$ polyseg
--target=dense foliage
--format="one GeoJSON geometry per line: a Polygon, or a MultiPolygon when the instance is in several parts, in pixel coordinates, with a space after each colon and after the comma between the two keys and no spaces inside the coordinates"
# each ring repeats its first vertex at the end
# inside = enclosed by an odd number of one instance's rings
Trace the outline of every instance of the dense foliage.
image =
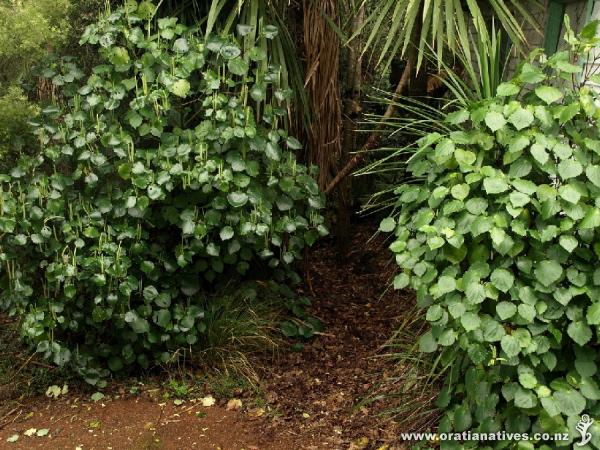
{"type": "MultiPolygon", "coordinates": [[[[23,316],[22,334],[58,365],[72,363],[89,382],[95,383],[110,371],[168,361],[175,350],[195,344],[205,329],[202,291],[236,273],[287,266],[300,256],[303,248],[327,232],[319,211],[324,201],[306,167],[297,162],[294,153],[301,145],[283,129],[286,112],[282,106],[290,92],[279,88],[279,67],[270,65],[263,47],[239,47],[234,37],[203,36],[172,18],[154,19],[155,9],[151,2],[130,3],[87,28],[80,41],[98,50],[101,60],[88,77],[69,59],[43,72],[62,92],[63,102],[44,108],[36,133],[43,151],[32,156],[22,155],[10,173],[1,175],[0,212],[2,275],[2,307],[23,316]]],[[[268,39],[277,35],[277,27],[265,26],[258,32],[268,39]]]]}
{"type": "MultiPolygon", "coordinates": [[[[577,39],[572,32],[566,33],[570,51],[561,51],[548,58],[536,51],[523,63],[512,81],[500,85],[494,98],[472,103],[448,115],[446,123],[456,130],[446,134],[434,133],[421,139],[418,152],[409,160],[408,170],[418,181],[396,188],[396,213],[382,221],[380,230],[396,233],[391,248],[402,271],[394,280],[395,288],[413,287],[431,328],[418,343],[423,352],[440,352],[442,362],[452,367],[437,403],[446,410],[440,425],[440,432],[472,430],[483,432],[570,432],[571,440],[579,435],[574,429],[583,412],[594,416],[600,411],[600,398],[597,345],[600,320],[600,270],[597,263],[600,256],[600,97],[587,83],[600,81],[589,72],[594,67],[578,65],[596,51],[600,41],[596,36],[597,23],[591,23],[577,39]]],[[[600,446],[600,429],[595,423],[591,429],[594,447],[600,446]]],[[[554,448],[570,442],[536,442],[543,448],[554,448]]],[[[441,448],[457,448],[460,443],[444,442],[441,448]]],[[[510,446],[510,442],[484,444],[500,448],[510,446]]],[[[521,442],[519,448],[534,448],[534,442],[521,442]]]]}
{"type": "Polygon", "coordinates": [[[15,2],[8,0],[1,0],[0,5],[0,57],[3,63],[0,69],[0,84],[4,84],[19,78],[29,71],[32,63],[47,53],[49,47],[60,45],[66,39],[69,25],[67,11],[71,3],[67,0],[24,0],[20,2],[15,2]]]}
{"type": "MultiPolygon", "coordinates": [[[[10,152],[31,151],[37,146],[27,123],[40,112],[36,101],[41,97],[52,96],[52,90],[38,84],[33,68],[54,52],[58,52],[67,47],[72,47],[85,25],[91,21],[89,17],[96,13],[103,0],[24,0],[16,2],[11,0],[0,0],[0,165],[4,167],[12,163],[10,152]],[[2,162],[5,156],[9,157],[8,162],[2,162]]],[[[86,59],[92,59],[86,55],[86,59]]]]}
{"type": "Polygon", "coordinates": [[[512,43],[520,49],[527,40],[519,22],[525,22],[529,27],[537,30],[539,25],[531,13],[542,4],[537,0],[512,0],[474,1],[438,0],[434,2],[426,0],[372,0],[369,15],[361,26],[369,29],[365,47],[369,48],[375,43],[381,42],[379,61],[389,61],[398,54],[404,55],[413,49],[418,52],[418,67],[426,58],[427,53],[431,50],[435,51],[438,66],[443,63],[445,50],[471,59],[471,25],[478,35],[486,32],[492,17],[506,33],[512,43]]]}
{"type": "Polygon", "coordinates": [[[68,4],[65,0],[57,2],[46,0],[35,1],[27,0],[18,4],[5,0],[1,0],[0,5],[0,67],[0,158],[10,150],[22,149],[26,144],[30,144],[27,121],[37,113],[35,105],[30,103],[19,85],[20,80],[33,63],[47,52],[47,46],[55,45],[64,40],[65,36],[66,22],[62,16],[68,4]]]}

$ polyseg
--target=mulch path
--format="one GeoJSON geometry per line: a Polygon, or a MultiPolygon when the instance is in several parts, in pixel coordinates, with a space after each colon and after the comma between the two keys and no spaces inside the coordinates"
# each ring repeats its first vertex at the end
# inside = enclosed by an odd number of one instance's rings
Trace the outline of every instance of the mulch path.
{"type": "Polygon", "coordinates": [[[372,238],[374,230],[366,225],[355,228],[348,256],[341,261],[333,245],[323,245],[313,253],[309,273],[314,296],[313,311],[325,324],[325,332],[306,346],[302,353],[289,353],[264,376],[267,391],[273,398],[272,406],[283,414],[268,427],[271,436],[290,435],[300,439],[307,449],[334,449],[359,448],[368,440],[368,448],[379,448],[382,444],[395,442],[398,432],[395,422],[381,418],[379,414],[384,405],[378,404],[360,407],[361,402],[371,394],[376,386],[391,368],[389,362],[381,357],[382,347],[391,336],[403,313],[414,304],[413,298],[390,290],[390,281],[396,271],[391,255],[381,238],[372,238]]]}
{"type": "Polygon", "coordinates": [[[24,401],[22,407],[0,422],[0,449],[52,449],[177,450],[194,449],[251,450],[384,449],[401,448],[397,440],[398,428],[395,422],[380,415],[386,404],[364,402],[393,369],[390,362],[382,357],[382,347],[413,302],[409,295],[396,293],[388,287],[395,270],[391,255],[380,238],[371,239],[374,228],[360,224],[355,227],[348,256],[340,260],[332,242],[323,242],[311,253],[309,275],[304,294],[314,297],[311,312],[325,323],[325,331],[306,344],[302,352],[285,352],[261,370],[262,388],[266,402],[264,408],[234,411],[225,409],[226,399],[219,399],[215,406],[205,407],[198,401],[188,401],[180,405],[144,394],[135,396],[124,393],[95,403],[76,399],[76,392],[54,401],[44,397],[24,401]],[[22,434],[30,428],[50,430],[44,437],[27,437],[22,434]],[[17,442],[8,444],[6,439],[17,433],[21,436],[17,442]]]}

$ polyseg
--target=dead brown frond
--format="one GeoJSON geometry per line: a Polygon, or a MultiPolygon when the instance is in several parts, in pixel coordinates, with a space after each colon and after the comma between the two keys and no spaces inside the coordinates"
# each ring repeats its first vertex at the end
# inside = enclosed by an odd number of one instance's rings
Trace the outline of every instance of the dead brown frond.
{"type": "Polygon", "coordinates": [[[337,170],[337,163],[341,156],[341,142],[342,122],[339,79],[340,42],[336,33],[326,19],[338,21],[338,12],[336,0],[304,0],[304,43],[306,62],[305,86],[311,102],[313,113],[309,139],[308,156],[309,163],[319,166],[320,171],[317,180],[320,187],[324,188],[331,179],[337,170]]]}

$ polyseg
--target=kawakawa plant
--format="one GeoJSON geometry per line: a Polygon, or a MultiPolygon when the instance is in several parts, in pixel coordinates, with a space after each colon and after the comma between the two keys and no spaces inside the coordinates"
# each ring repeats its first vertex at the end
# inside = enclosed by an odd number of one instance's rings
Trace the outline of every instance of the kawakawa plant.
{"type": "MultiPolygon", "coordinates": [[[[301,144],[285,131],[287,91],[279,88],[280,69],[270,65],[264,47],[240,48],[234,36],[203,36],[172,18],[155,19],[155,6],[146,2],[129,2],[85,30],[80,43],[97,48],[100,62],[87,77],[71,62],[43,71],[62,90],[63,102],[46,107],[35,131],[43,151],[33,156],[16,157],[11,172],[0,176],[0,238],[2,269],[1,307],[22,317],[22,334],[57,365],[73,364],[90,383],[97,383],[110,371],[167,362],[174,351],[194,345],[204,330],[202,292],[234,272],[287,267],[326,230],[319,212],[325,202],[307,168],[296,161],[294,152],[301,144]]],[[[258,34],[268,40],[277,34],[277,28],[265,25],[258,34]]]]}
{"type": "MultiPolygon", "coordinates": [[[[574,428],[584,413],[600,418],[598,331],[600,321],[600,97],[595,87],[600,78],[593,75],[594,64],[587,65],[600,46],[596,22],[587,25],[578,38],[569,30],[565,36],[569,49],[547,57],[537,50],[520,67],[512,81],[499,85],[495,98],[471,104],[448,115],[447,122],[458,129],[446,135],[435,133],[424,137],[409,163],[409,172],[419,181],[396,188],[396,211],[381,222],[380,230],[395,233],[391,247],[401,271],[394,280],[395,288],[413,288],[432,328],[419,341],[422,352],[440,352],[441,361],[452,366],[437,404],[446,410],[438,430],[444,432],[471,430],[483,432],[568,433],[568,442],[530,441],[518,443],[521,449],[568,447],[579,434],[574,428]]],[[[442,442],[442,448],[508,448],[516,442],[442,442]]],[[[588,447],[600,448],[600,426],[595,422],[590,430],[593,437],[588,447]]]]}

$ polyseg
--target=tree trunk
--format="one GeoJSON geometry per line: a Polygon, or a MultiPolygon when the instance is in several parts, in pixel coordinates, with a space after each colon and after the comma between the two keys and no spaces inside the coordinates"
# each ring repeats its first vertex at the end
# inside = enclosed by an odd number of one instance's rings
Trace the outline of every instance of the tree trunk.
{"type": "Polygon", "coordinates": [[[340,47],[339,40],[335,32],[324,17],[325,15],[338,22],[337,0],[304,0],[304,42],[306,61],[306,69],[305,86],[311,102],[313,115],[310,130],[308,150],[308,162],[320,168],[317,182],[320,188],[324,189],[333,177],[336,170],[336,162],[341,158],[341,132],[342,128],[341,107],[341,97],[339,85],[339,61],[340,47]]]}
{"type": "MultiPolygon", "coordinates": [[[[358,144],[357,122],[361,114],[362,66],[361,39],[354,39],[348,47],[347,62],[347,75],[343,98],[343,123],[341,156],[336,168],[338,170],[342,169],[350,158],[350,153],[356,149],[358,144]]],[[[352,178],[346,177],[338,186],[336,190],[336,215],[335,234],[337,241],[338,254],[340,258],[345,258],[348,252],[349,235],[351,227],[351,219],[353,211],[352,198],[352,178]]],[[[351,36],[361,28],[365,18],[365,8],[363,3],[353,18],[350,31],[351,36]]],[[[347,8],[353,8],[350,3],[347,8]]]]}

